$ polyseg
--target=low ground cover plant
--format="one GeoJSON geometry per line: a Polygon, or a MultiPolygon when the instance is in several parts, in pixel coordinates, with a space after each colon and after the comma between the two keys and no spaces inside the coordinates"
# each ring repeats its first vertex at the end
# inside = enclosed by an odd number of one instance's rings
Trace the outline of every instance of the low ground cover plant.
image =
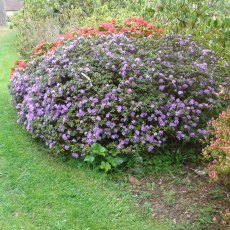
{"type": "Polygon", "coordinates": [[[188,36],[172,35],[166,35],[161,38],[157,38],[153,36],[138,38],[122,33],[99,36],[82,35],[62,41],[62,45],[51,51],[46,55],[36,57],[22,66],[18,65],[12,75],[10,87],[13,102],[18,112],[18,120],[33,136],[43,139],[50,148],[57,154],[71,154],[76,157],[85,156],[90,153],[90,147],[97,142],[109,151],[119,151],[115,155],[124,154],[128,155],[150,153],[166,144],[197,141],[207,133],[206,124],[208,120],[222,110],[225,105],[224,100],[217,97],[219,85],[227,86],[229,79],[213,51],[201,47],[188,36]]]}

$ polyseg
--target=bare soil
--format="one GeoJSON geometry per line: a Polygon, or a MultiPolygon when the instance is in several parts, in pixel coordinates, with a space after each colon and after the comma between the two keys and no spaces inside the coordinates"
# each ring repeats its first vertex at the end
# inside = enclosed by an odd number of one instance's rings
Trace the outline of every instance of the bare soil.
{"type": "Polygon", "coordinates": [[[221,213],[230,208],[230,188],[222,184],[212,183],[211,182],[207,175],[199,175],[191,166],[187,165],[181,170],[165,174],[161,174],[153,176],[145,176],[140,178],[127,176],[128,182],[128,187],[132,192],[138,206],[140,206],[150,213],[155,218],[159,220],[167,219],[175,224],[175,229],[230,229],[229,222],[224,219],[221,213]]]}

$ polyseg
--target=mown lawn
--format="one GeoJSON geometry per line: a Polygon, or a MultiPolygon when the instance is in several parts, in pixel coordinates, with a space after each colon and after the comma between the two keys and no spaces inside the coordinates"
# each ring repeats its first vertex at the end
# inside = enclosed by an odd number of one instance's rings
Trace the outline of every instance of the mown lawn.
{"type": "Polygon", "coordinates": [[[157,229],[170,229],[169,225],[160,224],[155,223],[152,218],[135,207],[131,199],[131,194],[122,190],[114,184],[104,175],[98,172],[82,167],[74,160],[63,162],[55,159],[47,153],[47,149],[40,143],[38,143],[28,135],[16,121],[17,119],[16,113],[11,105],[8,90],[8,83],[10,68],[18,56],[15,45],[15,33],[6,28],[0,28],[0,229],[30,229],[68,229],[97,230],[101,229],[105,230],[120,229],[130,230],[157,229]]]}

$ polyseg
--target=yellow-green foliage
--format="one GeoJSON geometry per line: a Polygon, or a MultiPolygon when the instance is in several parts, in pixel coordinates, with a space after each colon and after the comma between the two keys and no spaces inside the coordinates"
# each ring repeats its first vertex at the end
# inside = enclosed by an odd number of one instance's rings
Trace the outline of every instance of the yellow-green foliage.
{"type": "Polygon", "coordinates": [[[79,27],[93,25],[101,21],[105,22],[115,18],[122,21],[126,18],[134,16],[139,16],[146,20],[153,23],[158,26],[165,29],[166,32],[183,33],[188,33],[192,34],[206,42],[211,48],[217,50],[229,58],[229,48],[230,44],[229,40],[230,34],[229,28],[230,24],[230,18],[229,16],[230,8],[227,0],[215,1],[217,0],[204,0],[200,1],[194,0],[151,0],[111,0],[107,1],[103,0],[67,0],[63,1],[59,0],[24,0],[24,9],[20,11],[17,15],[12,18],[12,26],[17,27],[18,31],[18,45],[20,52],[23,56],[29,56],[31,50],[39,42],[43,40],[50,42],[57,38],[57,35],[75,27],[79,27]]]}

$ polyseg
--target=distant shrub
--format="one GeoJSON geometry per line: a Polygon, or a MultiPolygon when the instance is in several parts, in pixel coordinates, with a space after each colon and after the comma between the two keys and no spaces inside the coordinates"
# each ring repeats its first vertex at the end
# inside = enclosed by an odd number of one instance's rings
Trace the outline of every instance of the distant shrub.
{"type": "Polygon", "coordinates": [[[82,1],[76,0],[68,0],[64,1],[58,0],[35,0],[37,1],[24,0],[23,9],[21,10],[11,18],[11,27],[17,28],[17,47],[23,58],[29,58],[32,50],[38,43],[45,42],[50,43],[55,41],[62,34],[74,28],[79,28],[83,26],[95,25],[103,21],[108,21],[114,18],[122,20],[132,16],[142,16],[135,12],[141,9],[142,4],[138,4],[138,9],[135,5],[136,3],[125,0],[120,1],[110,0],[112,1],[96,0],[86,0],[82,1]]]}
{"type": "Polygon", "coordinates": [[[107,1],[101,0],[51,0],[38,0],[34,1],[28,0],[24,0],[24,8],[11,18],[11,26],[16,27],[18,32],[18,48],[23,57],[29,57],[32,48],[42,41],[49,42],[53,42],[59,35],[68,31],[73,28],[79,28],[97,24],[100,22],[108,21],[115,18],[121,21],[129,17],[140,17],[153,23],[158,27],[164,27],[168,33],[190,33],[205,42],[211,48],[217,50],[223,55],[229,57],[229,16],[229,5],[228,0],[223,0],[219,1],[213,0],[204,0],[200,1],[192,0],[187,1],[181,0],[167,1],[169,0],[138,0],[111,0],[107,1]]]}
{"type": "Polygon", "coordinates": [[[209,145],[203,150],[205,158],[211,160],[211,162],[208,167],[209,176],[214,180],[218,179],[222,180],[226,183],[230,183],[230,128],[230,109],[229,107],[226,111],[222,112],[216,120],[213,119],[210,125],[211,127],[211,131],[212,137],[209,145]]]}
{"type": "Polygon", "coordinates": [[[18,66],[12,76],[10,88],[12,99],[18,112],[18,120],[33,136],[43,139],[50,148],[57,154],[64,154],[85,155],[92,144],[98,143],[110,150],[115,149],[124,154],[153,152],[155,148],[160,147],[165,144],[197,140],[206,134],[206,123],[212,116],[221,111],[223,102],[217,95],[219,85],[226,85],[228,80],[218,63],[217,57],[212,51],[199,47],[189,36],[183,37],[179,35],[167,35],[159,39],[152,36],[144,38],[131,37],[124,34],[114,34],[116,35],[91,36],[85,35],[74,37],[68,40],[63,40],[62,45],[51,51],[47,55],[35,58],[22,67],[18,66]]]}

